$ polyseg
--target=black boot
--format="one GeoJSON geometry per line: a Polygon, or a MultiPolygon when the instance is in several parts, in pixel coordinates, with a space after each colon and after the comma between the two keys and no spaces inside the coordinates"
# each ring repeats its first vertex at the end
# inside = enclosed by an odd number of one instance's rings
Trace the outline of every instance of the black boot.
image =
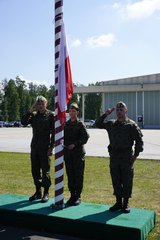
{"type": "Polygon", "coordinates": [[[80,194],[76,193],[74,199],[73,207],[74,206],[76,206],[80,204],[81,202],[81,198],[80,194]]]}
{"type": "Polygon", "coordinates": [[[37,200],[42,198],[42,193],[41,188],[36,187],[36,191],[29,199],[29,201],[32,201],[37,200]]]}
{"type": "Polygon", "coordinates": [[[118,210],[122,209],[122,198],[120,197],[116,197],[116,202],[113,206],[109,208],[109,211],[114,212],[114,211],[118,211],[118,210]]]}
{"type": "Polygon", "coordinates": [[[73,206],[75,198],[75,192],[71,192],[71,195],[69,199],[66,203],[66,206],[73,206]]]}
{"type": "Polygon", "coordinates": [[[49,199],[49,188],[45,188],[44,191],[43,198],[42,196],[41,203],[46,203],[49,199]]]}
{"type": "Polygon", "coordinates": [[[130,213],[129,199],[130,198],[124,198],[123,203],[123,213],[130,213]]]}

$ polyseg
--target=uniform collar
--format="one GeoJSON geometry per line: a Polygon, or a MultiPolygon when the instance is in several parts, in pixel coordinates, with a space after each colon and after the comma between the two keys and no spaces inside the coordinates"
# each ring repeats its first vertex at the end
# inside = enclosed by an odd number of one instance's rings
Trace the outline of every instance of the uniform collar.
{"type": "Polygon", "coordinates": [[[68,121],[68,124],[74,124],[78,122],[78,119],[76,119],[73,121],[72,122],[70,118],[68,121]]]}
{"type": "Polygon", "coordinates": [[[40,111],[36,112],[39,114],[37,115],[46,116],[48,111],[47,109],[42,113],[38,112],[40,111]]]}
{"type": "Polygon", "coordinates": [[[125,121],[119,121],[117,118],[116,122],[117,124],[124,123],[128,122],[129,118],[126,116],[124,120],[125,121]]]}

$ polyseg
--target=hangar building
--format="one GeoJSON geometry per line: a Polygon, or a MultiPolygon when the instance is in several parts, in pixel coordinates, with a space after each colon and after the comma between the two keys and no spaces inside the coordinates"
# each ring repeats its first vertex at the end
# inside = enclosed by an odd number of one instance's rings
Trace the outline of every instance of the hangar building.
{"type": "MultiPolygon", "coordinates": [[[[83,105],[82,113],[82,117],[84,120],[84,102],[85,94],[92,93],[102,93],[102,111],[110,107],[113,107],[119,101],[124,101],[128,108],[128,116],[132,119],[137,122],[140,127],[145,128],[160,128],[160,74],[153,74],[149,75],[146,75],[128,78],[106,81],[100,82],[100,86],[76,87],[74,89],[74,93],[82,94],[82,107],[83,105]]],[[[113,115],[110,117],[114,118],[115,116],[113,115]]]]}

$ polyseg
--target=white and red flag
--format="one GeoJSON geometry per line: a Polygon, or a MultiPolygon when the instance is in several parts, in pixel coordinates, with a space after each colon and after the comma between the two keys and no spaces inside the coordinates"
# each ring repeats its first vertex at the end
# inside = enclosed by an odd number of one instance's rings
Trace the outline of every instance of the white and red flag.
{"type": "Polygon", "coordinates": [[[60,121],[61,125],[62,124],[66,121],[66,115],[67,105],[72,96],[73,90],[72,74],[71,72],[70,61],[68,53],[66,37],[63,20],[62,22],[61,29],[60,50],[59,53],[59,58],[58,77],[58,117],[60,121]]]}

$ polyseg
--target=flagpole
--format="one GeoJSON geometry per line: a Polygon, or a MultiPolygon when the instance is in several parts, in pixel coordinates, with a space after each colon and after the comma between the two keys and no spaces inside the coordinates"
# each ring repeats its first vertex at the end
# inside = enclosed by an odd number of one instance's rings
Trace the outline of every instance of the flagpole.
{"type": "Polygon", "coordinates": [[[52,204],[53,208],[59,209],[63,209],[64,207],[64,197],[63,193],[64,183],[64,170],[63,163],[64,159],[63,154],[63,142],[64,134],[63,127],[58,117],[58,70],[60,45],[61,33],[61,28],[63,16],[63,0],[55,0],[55,201],[53,205],[52,204]]]}

